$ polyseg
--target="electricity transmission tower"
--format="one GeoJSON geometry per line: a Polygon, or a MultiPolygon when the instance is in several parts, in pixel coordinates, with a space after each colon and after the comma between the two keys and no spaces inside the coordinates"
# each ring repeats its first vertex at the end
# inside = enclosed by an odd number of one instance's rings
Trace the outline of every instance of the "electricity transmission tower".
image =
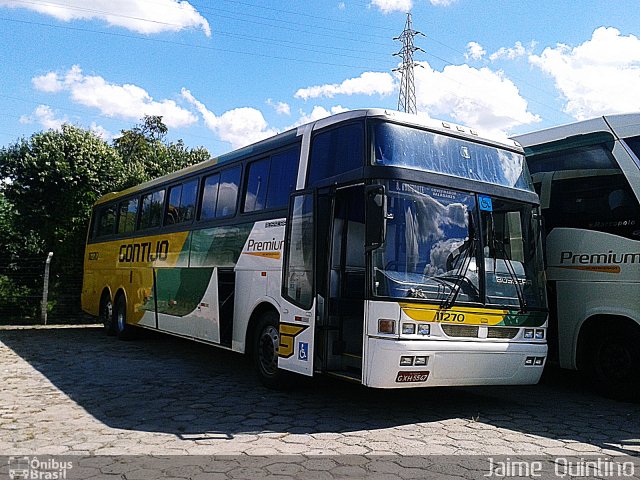
{"type": "Polygon", "coordinates": [[[417,114],[414,74],[414,68],[417,64],[413,59],[414,52],[419,51],[425,52],[421,48],[414,46],[414,38],[418,35],[425,36],[420,32],[413,30],[412,23],[411,13],[407,13],[407,20],[402,34],[393,40],[399,40],[402,44],[402,49],[393,55],[402,57],[402,66],[393,70],[401,73],[401,82],[398,103],[398,110],[413,114],[417,114]]]}

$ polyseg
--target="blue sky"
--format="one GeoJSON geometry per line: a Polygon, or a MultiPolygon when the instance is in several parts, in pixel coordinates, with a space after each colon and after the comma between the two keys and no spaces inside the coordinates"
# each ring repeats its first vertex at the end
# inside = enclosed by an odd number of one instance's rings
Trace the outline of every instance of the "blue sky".
{"type": "Polygon", "coordinates": [[[392,71],[398,66],[400,43],[392,39],[403,31],[407,11],[411,10],[414,28],[425,34],[416,38],[416,44],[425,51],[414,54],[421,67],[415,69],[418,114],[452,121],[498,135],[512,135],[608,113],[640,111],[640,8],[639,0],[598,1],[540,0],[499,1],[453,0],[219,0],[213,1],[135,0],[0,0],[0,146],[65,122],[92,129],[109,141],[147,114],[162,115],[170,130],[169,140],[182,138],[188,146],[205,146],[214,156],[333,112],[362,107],[397,108],[399,78],[392,71]]]}

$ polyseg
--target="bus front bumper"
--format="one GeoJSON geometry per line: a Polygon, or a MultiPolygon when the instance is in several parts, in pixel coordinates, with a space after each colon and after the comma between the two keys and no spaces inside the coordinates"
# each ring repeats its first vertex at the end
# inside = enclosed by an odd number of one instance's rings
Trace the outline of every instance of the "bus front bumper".
{"type": "Polygon", "coordinates": [[[547,345],[543,343],[454,341],[421,340],[417,341],[402,341],[369,337],[367,341],[363,380],[363,384],[376,388],[402,388],[438,386],[503,385],[526,384],[536,384],[539,380],[547,357],[547,345]]]}

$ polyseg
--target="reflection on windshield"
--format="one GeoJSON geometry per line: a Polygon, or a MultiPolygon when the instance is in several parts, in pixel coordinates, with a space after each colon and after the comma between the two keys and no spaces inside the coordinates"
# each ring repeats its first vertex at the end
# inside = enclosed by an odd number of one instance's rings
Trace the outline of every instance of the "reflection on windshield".
{"type": "Polygon", "coordinates": [[[458,294],[460,300],[477,301],[478,279],[476,253],[471,250],[470,219],[475,211],[475,198],[471,195],[443,189],[393,182],[388,200],[389,216],[385,246],[375,252],[377,268],[376,285],[377,295],[422,298],[445,301],[456,286],[461,274],[467,279],[458,294]]]}
{"type": "Polygon", "coordinates": [[[539,255],[537,231],[532,231],[531,207],[524,205],[514,205],[495,200],[494,212],[478,212],[475,195],[441,188],[422,186],[398,182],[390,182],[387,190],[389,215],[385,245],[373,252],[375,272],[375,294],[379,296],[432,300],[447,308],[453,301],[514,306],[520,308],[545,305],[542,287],[542,265],[537,262],[539,255]]]}
{"type": "Polygon", "coordinates": [[[396,166],[444,174],[524,190],[533,191],[524,155],[515,152],[415,128],[387,123],[377,123],[374,128],[374,162],[379,165],[396,166]]]}

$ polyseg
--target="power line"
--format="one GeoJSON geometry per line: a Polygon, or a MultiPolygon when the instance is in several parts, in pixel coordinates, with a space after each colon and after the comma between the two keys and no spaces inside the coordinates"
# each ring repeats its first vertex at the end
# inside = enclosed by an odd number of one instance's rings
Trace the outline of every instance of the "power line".
{"type": "Polygon", "coordinates": [[[288,57],[275,55],[222,48],[183,42],[179,42],[161,39],[144,37],[114,32],[108,32],[64,25],[55,25],[31,21],[13,19],[4,17],[0,17],[0,21],[5,21],[24,24],[28,25],[32,25],[78,32],[92,33],[109,36],[138,40],[163,44],[167,44],[191,48],[195,48],[204,50],[266,58],[311,64],[350,68],[359,70],[366,69],[371,69],[371,66],[344,64],[288,57]]]}

